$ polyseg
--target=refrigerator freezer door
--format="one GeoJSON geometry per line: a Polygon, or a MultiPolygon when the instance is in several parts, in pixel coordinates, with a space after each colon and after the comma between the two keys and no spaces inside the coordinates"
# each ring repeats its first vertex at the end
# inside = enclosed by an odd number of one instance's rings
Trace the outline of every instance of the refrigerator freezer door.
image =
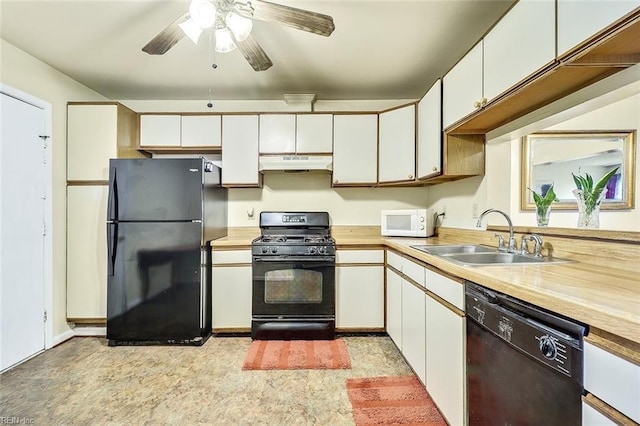
{"type": "Polygon", "coordinates": [[[202,258],[200,242],[201,224],[188,222],[176,223],[120,223],[107,225],[110,271],[107,284],[107,337],[111,344],[129,344],[139,342],[196,343],[209,335],[211,328],[207,328],[205,319],[211,317],[210,304],[205,302],[210,296],[210,280],[203,276],[202,258]]]}
{"type": "Polygon", "coordinates": [[[203,219],[203,168],[206,162],[201,158],[184,158],[180,159],[110,159],[110,182],[108,210],[108,221],[186,221],[203,219]]]}

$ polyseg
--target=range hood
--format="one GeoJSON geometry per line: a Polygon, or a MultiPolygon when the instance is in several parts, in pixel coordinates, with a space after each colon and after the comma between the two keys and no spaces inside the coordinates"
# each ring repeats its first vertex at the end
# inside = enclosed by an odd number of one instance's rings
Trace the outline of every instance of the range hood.
{"type": "Polygon", "coordinates": [[[259,171],[310,171],[314,170],[319,171],[332,171],[332,155],[283,155],[279,156],[259,156],[259,171]]]}

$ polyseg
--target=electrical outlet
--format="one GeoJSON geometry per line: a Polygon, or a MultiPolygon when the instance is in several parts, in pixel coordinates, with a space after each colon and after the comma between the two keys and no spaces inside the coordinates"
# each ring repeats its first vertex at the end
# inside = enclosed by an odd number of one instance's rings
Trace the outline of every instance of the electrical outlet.
{"type": "Polygon", "coordinates": [[[473,203],[472,206],[472,217],[473,219],[477,219],[478,217],[478,205],[477,203],[473,203]]]}

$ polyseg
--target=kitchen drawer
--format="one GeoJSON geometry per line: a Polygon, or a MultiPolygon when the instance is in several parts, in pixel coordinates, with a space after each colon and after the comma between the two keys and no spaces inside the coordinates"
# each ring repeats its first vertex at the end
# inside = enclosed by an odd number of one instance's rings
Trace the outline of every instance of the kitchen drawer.
{"type": "Polygon", "coordinates": [[[223,264],[251,264],[252,260],[251,251],[249,250],[231,250],[221,251],[213,250],[213,265],[216,266],[223,264]]]}
{"type": "Polygon", "coordinates": [[[371,263],[384,264],[384,250],[338,250],[336,253],[336,264],[355,263],[371,263]]]}
{"type": "Polygon", "coordinates": [[[464,285],[461,283],[453,280],[427,268],[426,275],[426,288],[430,291],[464,312],[464,285]]]}
{"type": "Polygon", "coordinates": [[[402,272],[402,270],[403,258],[399,255],[393,252],[389,251],[387,251],[387,264],[392,267],[396,269],[398,271],[402,272]]]}
{"type": "Polygon", "coordinates": [[[403,258],[403,267],[402,271],[404,275],[410,278],[418,284],[423,287],[425,287],[425,267],[412,261],[407,258],[403,258]]]}
{"type": "Polygon", "coordinates": [[[617,356],[592,344],[585,339],[584,346],[584,386],[587,391],[636,422],[640,422],[640,375],[640,366],[617,356]]]}
{"type": "Polygon", "coordinates": [[[594,408],[582,401],[582,426],[614,426],[617,424],[604,415],[594,408]]]}

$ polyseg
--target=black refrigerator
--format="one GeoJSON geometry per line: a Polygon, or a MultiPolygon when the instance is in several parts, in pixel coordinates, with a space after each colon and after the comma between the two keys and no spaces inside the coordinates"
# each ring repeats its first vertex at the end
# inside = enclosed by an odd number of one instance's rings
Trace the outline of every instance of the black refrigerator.
{"type": "Polygon", "coordinates": [[[108,278],[107,283],[107,337],[109,345],[181,344],[202,345],[212,333],[212,303],[211,298],[212,278],[210,241],[227,235],[227,190],[221,186],[221,169],[205,158],[163,158],[159,159],[110,159],[107,223],[108,278]]]}

